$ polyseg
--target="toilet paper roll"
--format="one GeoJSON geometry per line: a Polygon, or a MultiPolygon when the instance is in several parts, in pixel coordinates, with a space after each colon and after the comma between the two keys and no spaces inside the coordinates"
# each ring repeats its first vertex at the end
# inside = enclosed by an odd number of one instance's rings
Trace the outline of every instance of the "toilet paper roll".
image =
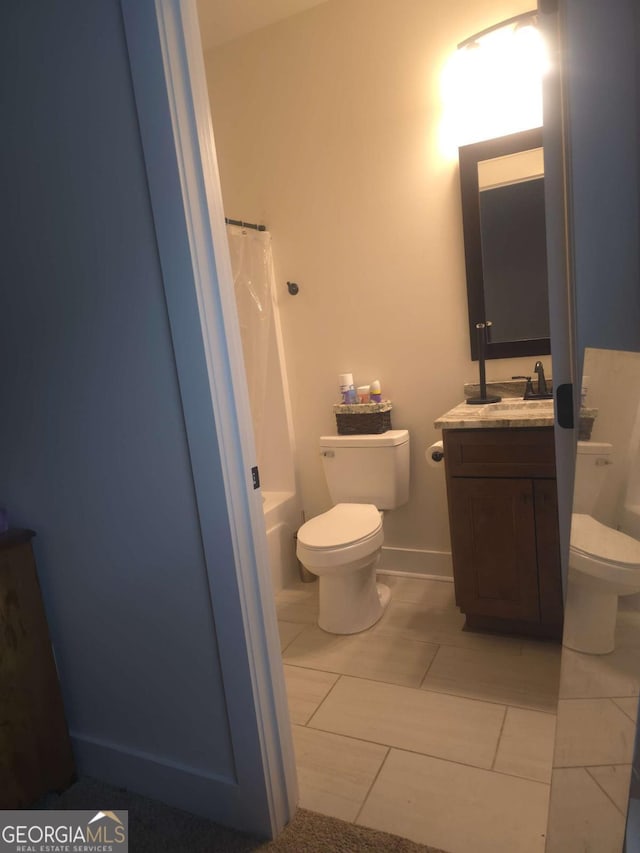
{"type": "Polygon", "coordinates": [[[437,441],[429,446],[425,452],[426,460],[430,467],[436,467],[440,466],[444,458],[444,454],[443,441],[437,441]]]}

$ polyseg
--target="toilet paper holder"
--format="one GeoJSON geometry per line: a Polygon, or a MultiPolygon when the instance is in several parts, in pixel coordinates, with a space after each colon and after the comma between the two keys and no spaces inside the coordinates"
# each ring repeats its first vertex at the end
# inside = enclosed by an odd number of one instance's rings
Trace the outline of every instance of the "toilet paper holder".
{"type": "Polygon", "coordinates": [[[445,455],[443,441],[436,441],[425,449],[425,455],[428,465],[434,467],[443,461],[445,455]]]}

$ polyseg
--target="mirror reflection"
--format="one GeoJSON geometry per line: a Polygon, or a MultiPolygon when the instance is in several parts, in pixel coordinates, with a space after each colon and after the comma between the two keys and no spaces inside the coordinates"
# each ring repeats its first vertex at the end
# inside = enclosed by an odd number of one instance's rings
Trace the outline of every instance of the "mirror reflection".
{"type": "Polygon", "coordinates": [[[493,341],[497,343],[549,337],[549,312],[547,296],[547,264],[545,218],[543,151],[541,147],[478,162],[478,176],[483,287],[486,316],[493,322],[493,341]]]}
{"type": "MultiPolygon", "coordinates": [[[[578,442],[558,713],[550,808],[547,853],[569,853],[592,850],[602,853],[620,853],[623,848],[631,782],[640,680],[640,354],[602,350],[586,350],[582,383],[587,406],[598,409],[590,440],[578,442]]],[[[630,814],[637,814],[637,802],[630,814]]]]}
{"type": "Polygon", "coordinates": [[[491,338],[486,349],[486,358],[544,355],[550,353],[542,132],[539,128],[462,147],[459,151],[462,207],[471,350],[473,360],[478,357],[475,329],[478,322],[491,321],[491,338]]]}

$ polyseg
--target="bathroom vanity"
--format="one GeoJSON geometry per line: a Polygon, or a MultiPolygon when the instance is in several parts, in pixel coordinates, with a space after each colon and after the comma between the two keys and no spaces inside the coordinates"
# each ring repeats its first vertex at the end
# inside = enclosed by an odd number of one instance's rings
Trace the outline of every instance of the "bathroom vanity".
{"type": "Polygon", "coordinates": [[[563,607],[557,506],[552,402],[524,404],[520,399],[492,405],[470,406],[463,403],[436,420],[435,427],[443,430],[444,453],[456,601],[466,616],[466,628],[543,637],[562,640],[563,607]]]}

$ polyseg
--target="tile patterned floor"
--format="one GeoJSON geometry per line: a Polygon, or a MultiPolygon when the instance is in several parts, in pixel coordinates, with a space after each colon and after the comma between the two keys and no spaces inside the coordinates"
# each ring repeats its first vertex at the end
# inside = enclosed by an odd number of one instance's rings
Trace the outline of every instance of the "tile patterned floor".
{"type": "MultiPolygon", "coordinates": [[[[329,635],[317,627],[317,582],[279,592],[276,601],[300,789],[300,806],[393,833],[455,853],[540,853],[544,852],[560,667],[560,647],[550,643],[462,632],[464,620],[454,603],[452,582],[385,575],[382,579],[392,588],[392,600],[379,623],[367,631],[350,637],[329,635]]],[[[616,787],[616,778],[603,778],[600,783],[616,787]]]]}
{"type": "MultiPolygon", "coordinates": [[[[640,612],[622,598],[619,604],[614,652],[604,655],[590,655],[563,648],[552,781],[553,792],[549,810],[547,853],[583,853],[586,849],[605,853],[618,853],[623,849],[640,687],[640,612]]],[[[629,836],[627,847],[632,843],[633,836],[629,836]]]]}

